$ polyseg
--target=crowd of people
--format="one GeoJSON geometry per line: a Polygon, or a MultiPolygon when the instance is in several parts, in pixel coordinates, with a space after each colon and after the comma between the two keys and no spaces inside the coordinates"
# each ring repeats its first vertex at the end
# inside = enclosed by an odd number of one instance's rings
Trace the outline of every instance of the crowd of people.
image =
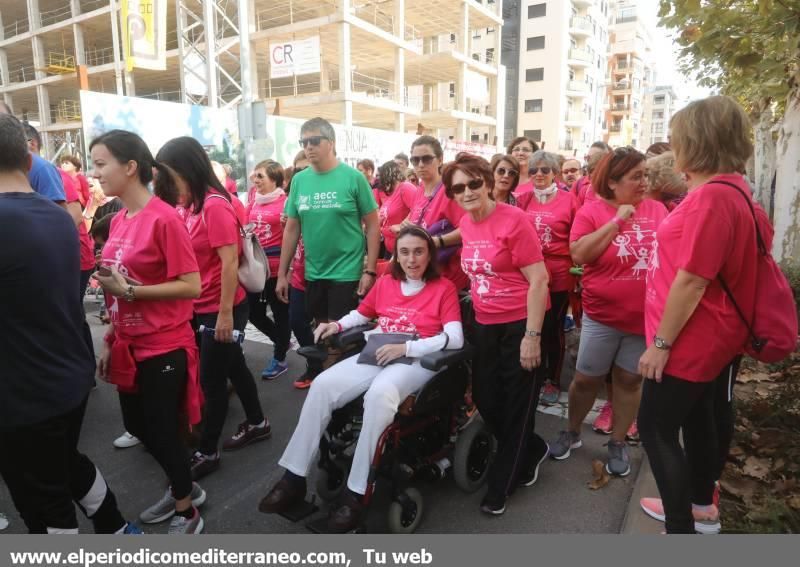
{"type": "Polygon", "coordinates": [[[606,470],[621,477],[631,472],[629,442],[642,439],[662,498],[643,498],[643,511],[665,523],[666,533],[719,533],[718,483],[733,433],[732,388],[748,331],[722,289],[722,277],[746,317],[754,314],[757,234],[769,243],[773,232],[759,205],[756,224],[740,191],[751,194],[743,169],[753,150],[748,117],[732,98],[713,97],[691,103],[672,118],[670,144],[654,144],[646,152],[594,142],[583,161],[548,152],[522,136],[490,160],[465,152],[446,162],[440,141],[426,134],[383,165],[364,158],[354,168],[337,158],[335,131],[325,119],[313,118],[301,126],[300,150],[290,166],[266,159],[253,168],[245,204],[238,197],[231,170],[213,162],[194,138],[170,139],[154,157],[141,137],[114,129],[91,141],[92,184],[87,181],[78,158],[62,158],[59,170],[38,156],[38,135],[0,106],[0,233],[6,245],[0,255],[0,304],[8,334],[0,349],[9,367],[0,381],[0,450],[18,458],[1,460],[0,470],[29,532],[77,533],[75,501],[100,533],[142,533],[137,524],[124,520],[99,469],[76,447],[94,375],[117,386],[125,433],[114,443],[121,448],[143,443],[170,485],[161,498],[138,517],[142,524],[170,521],[170,534],[197,534],[204,529],[199,509],[209,497],[197,481],[219,469],[223,452],[239,450],[272,436],[240,344],[249,321],[275,345],[260,376],[270,381],[287,372],[291,337],[304,347],[370,321],[378,323],[368,340],[384,335],[371,364],[330,349],[327,362],[310,360],[294,387],[309,390],[295,429],[278,464],[286,471],[258,504],[263,513],[282,513],[306,498],[306,481],[321,435],[335,410],[364,394],[364,418],[344,496],[330,511],[329,530],[347,533],[359,524],[376,442],[405,399],[435,375],[419,364],[425,354],[474,343],[469,396],[497,441],[480,512],[501,515],[518,487],[535,485],[546,458],[561,462],[582,446],[582,424],[604,388],[606,400],[592,428],[609,436],[606,470]],[[575,372],[567,391],[568,421],[556,439],[544,440],[535,427],[536,406],[560,401],[568,313],[581,332],[575,372]],[[82,305],[89,280],[103,289],[108,327],[97,361],[82,305]],[[239,272],[251,268],[243,255],[243,235],[254,234],[267,259],[261,286],[245,290],[239,272]],[[247,419],[223,437],[230,385],[247,419]],[[474,316],[462,321],[461,302],[467,296],[474,316]],[[41,298],[33,305],[23,298],[32,293],[41,298]]]}

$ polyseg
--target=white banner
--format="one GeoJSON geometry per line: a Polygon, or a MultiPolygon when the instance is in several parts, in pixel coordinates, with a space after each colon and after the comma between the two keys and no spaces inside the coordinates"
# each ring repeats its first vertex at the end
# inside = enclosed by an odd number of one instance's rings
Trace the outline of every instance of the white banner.
{"type": "Polygon", "coordinates": [[[270,79],[287,77],[298,75],[320,73],[320,36],[314,36],[304,40],[285,42],[269,42],[270,79]]]}

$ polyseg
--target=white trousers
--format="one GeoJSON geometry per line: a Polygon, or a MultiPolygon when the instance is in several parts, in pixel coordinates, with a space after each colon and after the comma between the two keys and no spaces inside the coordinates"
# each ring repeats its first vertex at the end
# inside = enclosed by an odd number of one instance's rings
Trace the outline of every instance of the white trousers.
{"type": "Polygon", "coordinates": [[[365,494],[369,470],[379,438],[388,425],[392,422],[400,404],[409,395],[417,391],[434,376],[435,372],[424,369],[417,360],[411,365],[395,364],[385,367],[357,364],[358,355],[354,355],[336,364],[316,377],[313,381],[302,409],[298,424],[278,464],[298,476],[306,477],[319,447],[319,442],[331,418],[332,412],[352,401],[365,391],[363,424],[356,448],[347,487],[358,494],[365,494]]]}

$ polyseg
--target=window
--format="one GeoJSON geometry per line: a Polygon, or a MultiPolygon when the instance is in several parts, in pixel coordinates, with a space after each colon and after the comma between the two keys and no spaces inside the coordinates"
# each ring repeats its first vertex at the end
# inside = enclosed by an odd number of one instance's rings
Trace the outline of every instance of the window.
{"type": "Polygon", "coordinates": [[[663,120],[664,118],[664,111],[655,111],[653,114],[653,119],[659,120],[663,120]]]}
{"type": "Polygon", "coordinates": [[[487,48],[485,52],[485,62],[490,63],[494,62],[494,48],[487,48]]]}
{"type": "Polygon", "coordinates": [[[491,33],[495,33],[495,28],[493,27],[488,27],[490,28],[486,28],[486,31],[487,35],[491,33]]]}
{"type": "Polygon", "coordinates": [[[656,95],[653,100],[654,104],[663,105],[665,102],[665,96],[663,95],[656,95]]]}
{"type": "Polygon", "coordinates": [[[477,53],[473,53],[472,56],[473,60],[480,61],[480,55],[477,53]]]}
{"type": "Polygon", "coordinates": [[[531,19],[546,16],[546,3],[539,3],[541,4],[536,4],[528,6],[528,18],[531,19]]]}
{"type": "Polygon", "coordinates": [[[525,100],[524,111],[527,112],[542,112],[543,99],[529,99],[525,100]]]}
{"type": "Polygon", "coordinates": [[[471,142],[480,142],[480,134],[472,134],[471,137],[471,142]]]}
{"type": "Polygon", "coordinates": [[[543,80],[544,68],[531,68],[526,70],[526,82],[530,82],[541,81],[543,80]]]}
{"type": "Polygon", "coordinates": [[[545,36],[537,36],[533,37],[527,38],[527,49],[528,51],[544,49],[545,47],[545,36]]]}
{"type": "Polygon", "coordinates": [[[451,98],[455,98],[455,83],[453,82],[452,81],[449,85],[449,97],[451,98]]]}
{"type": "Polygon", "coordinates": [[[541,142],[542,130],[524,130],[523,135],[528,138],[536,142],[541,142]]]}

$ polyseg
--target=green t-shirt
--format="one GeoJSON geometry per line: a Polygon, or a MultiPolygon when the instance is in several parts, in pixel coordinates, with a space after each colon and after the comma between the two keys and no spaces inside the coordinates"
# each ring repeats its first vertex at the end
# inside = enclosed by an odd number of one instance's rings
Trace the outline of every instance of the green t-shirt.
{"type": "Polygon", "coordinates": [[[342,282],[359,280],[362,275],[365,238],[362,228],[362,217],[378,208],[369,184],[360,172],[344,163],[340,163],[336,168],[324,173],[318,173],[311,168],[307,168],[292,178],[291,190],[284,209],[288,217],[299,219],[305,250],[305,276],[308,281],[327,280],[342,282]]]}

